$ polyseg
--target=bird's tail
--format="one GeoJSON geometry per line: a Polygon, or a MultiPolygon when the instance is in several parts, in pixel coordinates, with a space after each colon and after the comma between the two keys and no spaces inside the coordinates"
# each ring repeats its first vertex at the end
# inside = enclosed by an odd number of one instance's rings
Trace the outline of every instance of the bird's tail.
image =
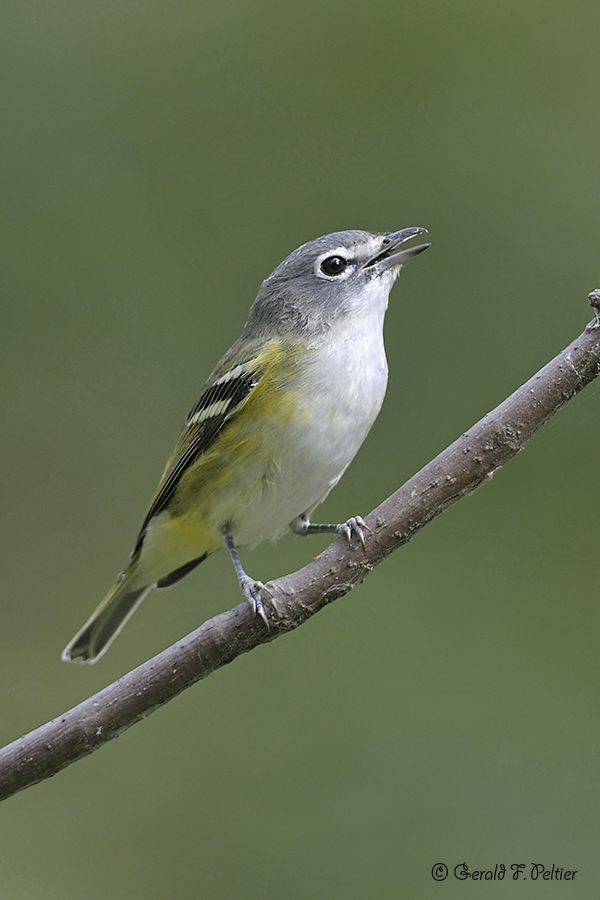
{"type": "Polygon", "coordinates": [[[66,662],[94,663],[103,655],[150,589],[151,585],[140,586],[132,577],[133,571],[127,570],[120,575],[115,584],[85,624],[69,643],[60,657],[66,662]]]}

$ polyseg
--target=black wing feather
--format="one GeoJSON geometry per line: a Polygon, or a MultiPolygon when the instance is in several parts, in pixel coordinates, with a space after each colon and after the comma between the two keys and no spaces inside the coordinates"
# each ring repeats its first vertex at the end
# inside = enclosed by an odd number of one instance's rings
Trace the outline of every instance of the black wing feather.
{"type": "Polygon", "coordinates": [[[138,553],[142,545],[148,525],[151,519],[165,509],[173,495],[183,474],[210,445],[222,429],[225,423],[258,383],[260,377],[256,371],[246,366],[239,366],[240,371],[235,377],[221,378],[206,388],[198,401],[189,413],[155,497],[141,527],[133,553],[138,553]],[[227,408],[221,413],[211,415],[195,424],[194,418],[213,405],[222,402],[227,402],[227,408]]]}

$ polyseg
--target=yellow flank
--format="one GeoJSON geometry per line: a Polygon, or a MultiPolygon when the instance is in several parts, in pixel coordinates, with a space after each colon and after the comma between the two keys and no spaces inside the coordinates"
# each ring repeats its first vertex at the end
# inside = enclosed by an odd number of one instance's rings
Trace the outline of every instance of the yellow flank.
{"type": "MultiPolygon", "coordinates": [[[[258,384],[234,411],[212,443],[183,474],[166,509],[150,520],[140,555],[133,563],[136,582],[154,583],[186,563],[203,555],[213,553],[223,545],[220,529],[227,524],[235,531],[237,517],[246,516],[257,496],[278,480],[278,449],[281,441],[282,425],[297,415],[297,379],[295,389],[290,389],[290,378],[297,373],[298,351],[295,346],[273,339],[251,363],[260,376],[258,384]]],[[[178,459],[176,453],[165,475],[178,459]]]]}
{"type": "Polygon", "coordinates": [[[222,540],[199,519],[190,515],[174,516],[167,510],[153,518],[149,524],[140,556],[132,561],[135,583],[152,584],[194,559],[214,552],[222,546],[222,540]]]}
{"type": "Polygon", "coordinates": [[[173,516],[217,523],[220,504],[232,483],[242,481],[241,497],[246,497],[261,489],[262,480],[276,467],[276,459],[281,441],[282,425],[297,417],[297,379],[294,388],[290,389],[290,380],[297,370],[298,351],[295,346],[283,345],[280,340],[271,340],[253,363],[260,375],[260,382],[239,405],[213,442],[183,474],[168,508],[173,516]]]}

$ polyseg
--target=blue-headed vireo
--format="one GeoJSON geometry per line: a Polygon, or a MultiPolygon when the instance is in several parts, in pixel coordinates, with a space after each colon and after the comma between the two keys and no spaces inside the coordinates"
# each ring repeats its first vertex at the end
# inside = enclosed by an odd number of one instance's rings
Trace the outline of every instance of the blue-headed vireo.
{"type": "Polygon", "coordinates": [[[256,614],[266,617],[260,597],[261,583],[246,575],[235,548],[278,537],[289,529],[299,534],[334,533],[363,539],[364,521],[357,515],[340,524],[313,524],[309,517],[343,475],[367,435],[381,407],[387,385],[387,364],[383,340],[383,324],[390,290],[404,263],[428,247],[429,243],[402,249],[406,241],[426,231],[417,226],[386,234],[351,231],[333,233],[304,244],[288,256],[262,284],[242,334],[214,369],[186,420],[143,523],[129,563],[101,604],[64,650],[63,660],[94,663],[105,651],[152,586],[160,589],[173,585],[224,544],[234,564],[242,592],[256,614]]]}

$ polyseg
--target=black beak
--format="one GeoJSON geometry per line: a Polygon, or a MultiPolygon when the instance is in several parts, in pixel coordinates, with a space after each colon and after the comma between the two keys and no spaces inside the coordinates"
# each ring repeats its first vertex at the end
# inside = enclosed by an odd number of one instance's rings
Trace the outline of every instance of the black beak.
{"type": "Polygon", "coordinates": [[[427,233],[427,229],[420,227],[409,227],[396,232],[387,234],[383,239],[380,252],[366,264],[365,268],[378,264],[381,271],[401,265],[432,245],[427,243],[400,250],[401,245],[417,235],[427,233]]]}

